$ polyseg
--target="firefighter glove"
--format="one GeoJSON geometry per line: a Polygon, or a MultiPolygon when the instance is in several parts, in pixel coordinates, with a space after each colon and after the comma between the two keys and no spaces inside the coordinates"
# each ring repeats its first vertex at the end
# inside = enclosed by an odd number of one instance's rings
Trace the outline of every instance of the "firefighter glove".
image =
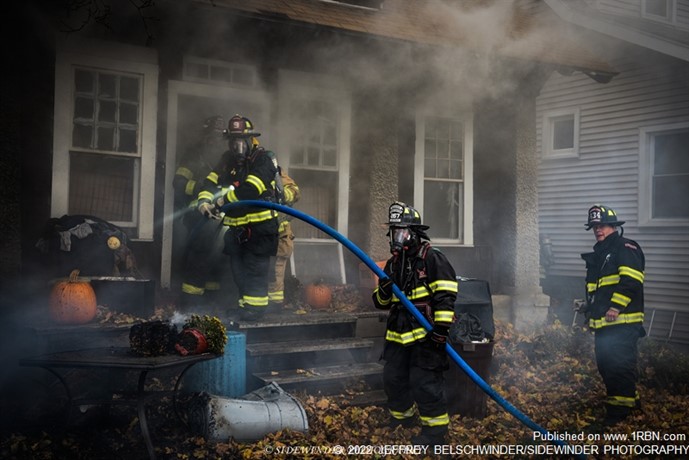
{"type": "Polygon", "coordinates": [[[441,327],[435,326],[430,334],[430,340],[431,344],[438,348],[444,348],[447,341],[448,333],[448,329],[445,327],[441,327]]]}
{"type": "Polygon", "coordinates": [[[381,297],[386,298],[390,298],[392,295],[392,288],[393,282],[391,278],[385,278],[383,279],[379,279],[378,290],[381,297]]]}
{"type": "Polygon", "coordinates": [[[207,202],[202,202],[198,207],[199,212],[203,215],[208,218],[217,219],[220,217],[216,207],[211,204],[207,202]]]}

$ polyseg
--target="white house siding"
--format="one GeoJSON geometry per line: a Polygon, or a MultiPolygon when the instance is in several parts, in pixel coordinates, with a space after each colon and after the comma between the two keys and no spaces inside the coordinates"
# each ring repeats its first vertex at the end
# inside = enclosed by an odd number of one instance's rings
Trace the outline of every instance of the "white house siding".
{"type": "Polygon", "coordinates": [[[689,121],[689,74],[687,65],[676,69],[644,67],[628,62],[612,62],[621,73],[608,84],[600,84],[583,75],[563,76],[555,72],[544,86],[537,100],[537,143],[541,160],[539,164],[539,231],[550,236],[555,261],[547,272],[554,276],[584,277],[584,264],[579,253],[589,251],[595,242],[591,233],[584,230],[588,207],[597,201],[611,206],[626,223],[625,235],[639,242],[647,257],[645,289],[648,323],[653,310],[658,309],[653,325],[654,335],[667,336],[670,328],[689,337],[689,227],[638,228],[639,154],[639,130],[644,127],[689,121]],[[544,112],[562,109],[578,109],[580,120],[579,148],[577,157],[555,159],[542,158],[543,119],[544,112]],[[683,312],[679,317],[672,312],[683,312]]]}

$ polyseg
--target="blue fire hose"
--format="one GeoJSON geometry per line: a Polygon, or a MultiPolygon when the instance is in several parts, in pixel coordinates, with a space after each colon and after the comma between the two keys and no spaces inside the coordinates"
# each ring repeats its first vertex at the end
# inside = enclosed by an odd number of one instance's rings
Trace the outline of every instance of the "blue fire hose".
{"type": "MultiPolygon", "coordinates": [[[[334,238],[348,249],[364,263],[381,279],[387,279],[388,275],[366,254],[351,241],[335,230],[322,222],[302,212],[292,208],[271,202],[256,200],[246,200],[223,205],[221,209],[225,213],[229,210],[236,207],[249,206],[272,209],[290,215],[310,224],[334,238]]],[[[528,427],[543,434],[546,439],[551,439],[557,445],[567,445],[562,441],[556,439],[545,430],[507,401],[482,379],[461,357],[448,342],[444,348],[455,363],[487,394],[508,412],[528,427]]],[[[428,321],[403,293],[397,285],[393,283],[392,288],[393,292],[406,308],[427,331],[431,332],[432,326],[428,321]]]]}

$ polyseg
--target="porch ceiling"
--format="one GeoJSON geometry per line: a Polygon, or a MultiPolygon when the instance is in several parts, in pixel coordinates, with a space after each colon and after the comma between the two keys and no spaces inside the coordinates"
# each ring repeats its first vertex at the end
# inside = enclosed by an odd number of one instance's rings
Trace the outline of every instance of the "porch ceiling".
{"type": "Polygon", "coordinates": [[[617,73],[609,64],[566,34],[569,26],[541,0],[515,0],[511,2],[500,0],[385,0],[380,10],[353,7],[326,0],[193,0],[197,4],[234,10],[240,14],[271,20],[316,25],[358,33],[428,45],[458,47],[480,53],[510,58],[534,61],[574,70],[580,70],[592,75],[600,74],[612,77],[617,73]]]}

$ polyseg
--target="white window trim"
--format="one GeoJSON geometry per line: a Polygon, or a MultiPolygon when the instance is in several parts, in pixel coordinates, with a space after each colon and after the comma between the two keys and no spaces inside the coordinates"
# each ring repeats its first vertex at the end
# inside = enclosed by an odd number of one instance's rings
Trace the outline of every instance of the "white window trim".
{"type": "Polygon", "coordinates": [[[55,106],[53,146],[53,160],[51,206],[51,216],[61,216],[68,213],[69,186],[69,167],[71,144],[74,103],[74,66],[83,66],[105,71],[134,73],[143,75],[141,104],[142,108],[140,124],[140,147],[141,155],[139,183],[135,185],[134,193],[138,193],[139,199],[135,207],[138,211],[134,222],[137,229],[137,237],[132,239],[136,241],[153,241],[157,110],[158,73],[157,52],[151,49],[94,40],[80,41],[72,36],[70,40],[58,43],[55,74],[55,106]]]}
{"type": "Polygon", "coordinates": [[[654,135],[677,131],[689,130],[689,122],[685,123],[677,123],[643,127],[639,129],[639,153],[640,157],[639,176],[639,227],[671,226],[678,227],[689,226],[689,219],[682,219],[652,218],[652,177],[654,172],[653,167],[653,153],[651,147],[651,141],[654,135]]]}
{"type": "MultiPolygon", "coordinates": [[[[668,9],[669,17],[665,17],[649,13],[646,10],[646,5],[649,0],[642,0],[641,5],[641,16],[642,18],[651,20],[667,24],[677,24],[677,6],[675,0],[669,0],[668,5],[668,9]]],[[[653,1],[659,1],[657,0],[650,0],[653,1]]]]}
{"type": "Polygon", "coordinates": [[[542,121],[542,145],[543,159],[554,159],[577,158],[579,155],[580,119],[580,112],[579,108],[568,108],[563,109],[544,111],[542,121]],[[553,149],[552,145],[553,141],[554,129],[553,120],[560,118],[566,117],[572,115],[574,119],[573,136],[573,147],[566,149],[553,149]]]}
{"type": "MultiPolygon", "coordinates": [[[[473,114],[469,113],[461,116],[446,115],[435,113],[431,116],[438,116],[462,120],[464,127],[464,142],[463,146],[464,158],[463,194],[464,198],[463,209],[463,240],[443,238],[433,238],[433,242],[439,246],[472,247],[474,243],[473,226],[473,191],[473,114]]],[[[414,207],[421,213],[422,219],[424,214],[423,206],[424,202],[425,167],[424,163],[425,119],[431,115],[424,111],[416,111],[416,137],[414,163],[414,184],[421,184],[414,187],[414,207]]]]}

